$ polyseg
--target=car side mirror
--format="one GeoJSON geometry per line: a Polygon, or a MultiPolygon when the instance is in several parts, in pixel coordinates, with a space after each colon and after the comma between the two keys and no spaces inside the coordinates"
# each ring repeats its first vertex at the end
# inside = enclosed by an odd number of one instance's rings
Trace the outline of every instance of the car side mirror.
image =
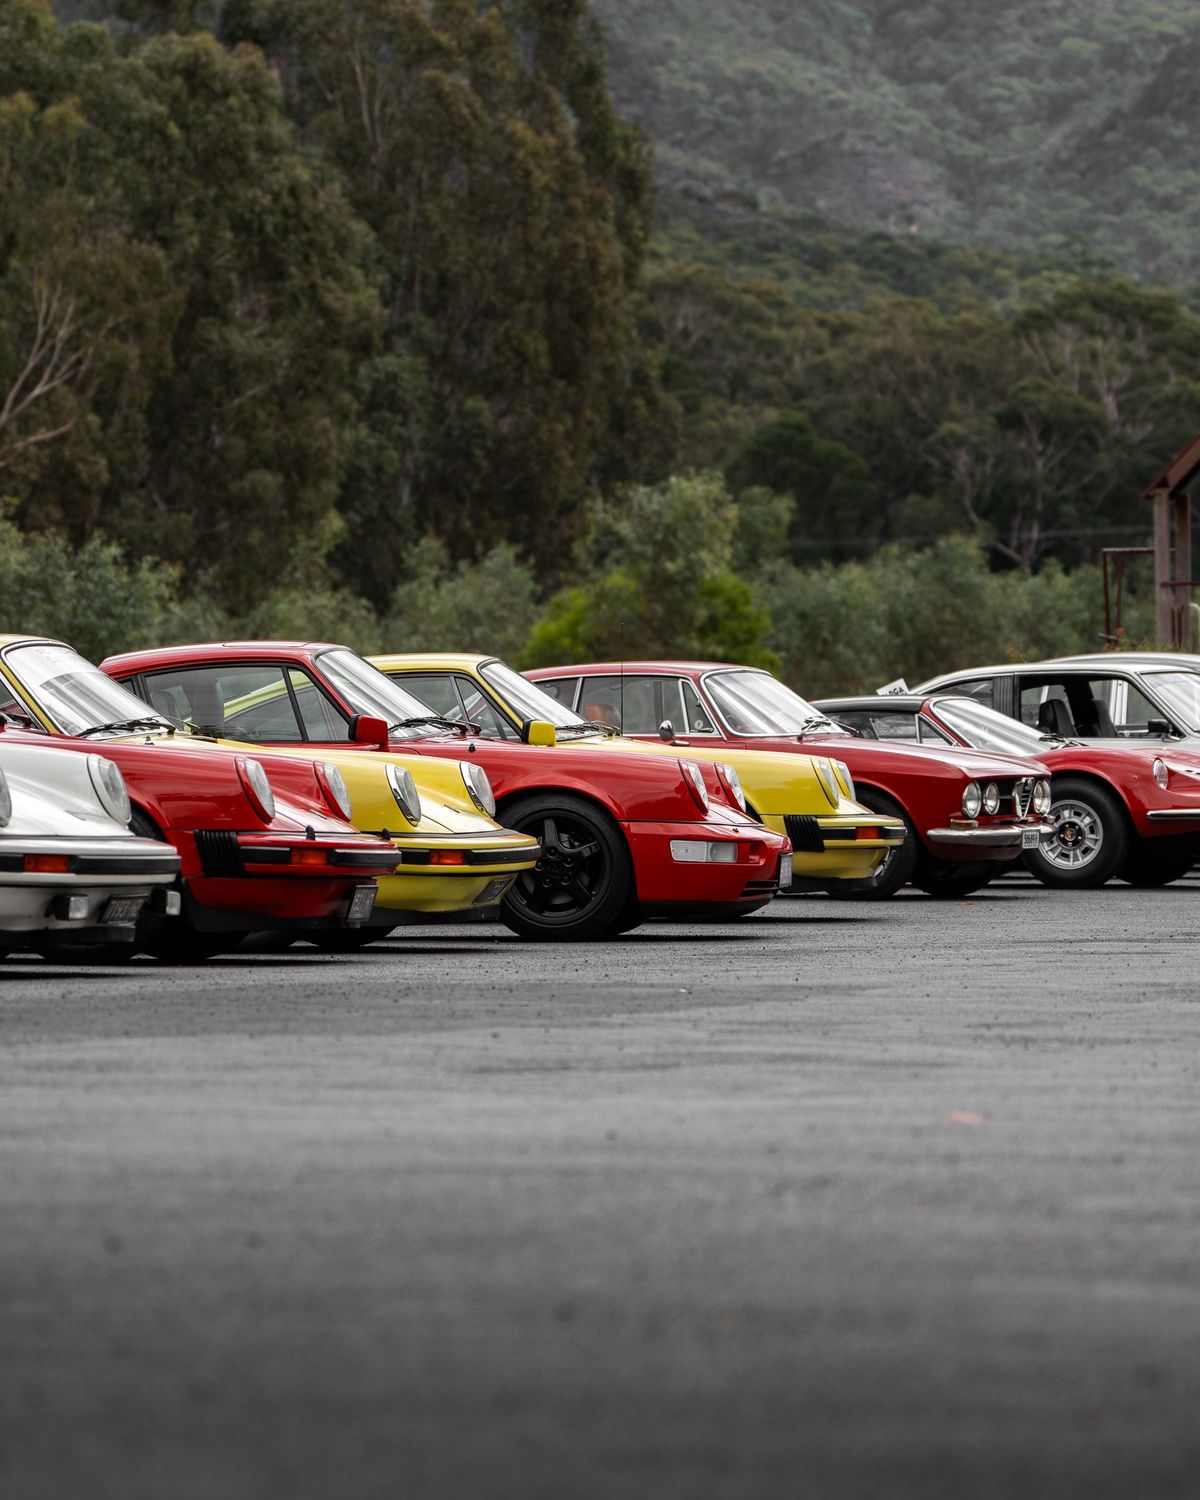
{"type": "Polygon", "coordinates": [[[533,745],[553,747],[557,745],[557,736],[555,727],[547,721],[527,720],[522,723],[521,730],[521,738],[523,743],[533,745]]]}
{"type": "Polygon", "coordinates": [[[386,749],[389,742],[387,721],[381,717],[359,714],[352,717],[349,727],[349,741],[358,744],[374,744],[386,749]]]}
{"type": "Polygon", "coordinates": [[[668,744],[674,743],[676,737],[671,719],[666,719],[659,725],[658,732],[659,739],[668,744]]]}
{"type": "Polygon", "coordinates": [[[1147,723],[1147,733],[1151,736],[1169,736],[1176,732],[1170,722],[1163,718],[1150,718],[1147,723]]]}

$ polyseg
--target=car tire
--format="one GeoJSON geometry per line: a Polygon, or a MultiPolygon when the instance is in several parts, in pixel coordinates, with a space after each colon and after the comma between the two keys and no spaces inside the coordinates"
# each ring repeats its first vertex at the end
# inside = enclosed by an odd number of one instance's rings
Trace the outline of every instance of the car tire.
{"type": "Polygon", "coordinates": [[[855,799],[877,814],[903,819],[907,831],[904,844],[889,851],[884,861],[872,876],[859,880],[834,882],[825,887],[828,893],[839,898],[861,900],[881,900],[890,898],[913,879],[921,849],[916,829],[900,805],[887,795],[872,788],[859,788],[855,799]]]}
{"type": "Polygon", "coordinates": [[[1136,839],[1126,860],[1117,874],[1117,878],[1137,888],[1157,888],[1174,882],[1186,876],[1200,859],[1200,841],[1190,837],[1183,838],[1136,839]]]}
{"type": "Polygon", "coordinates": [[[171,965],[187,965],[204,962],[235,949],[244,934],[233,932],[203,932],[189,928],[178,918],[165,919],[163,933],[144,949],[161,963],[171,965]]]}
{"type": "Polygon", "coordinates": [[[306,935],[304,940],[323,952],[344,954],[358,951],[371,943],[387,937],[393,929],[383,929],[379,927],[356,929],[335,929],[313,932],[306,935]]]}
{"type": "Polygon", "coordinates": [[[1058,822],[1055,835],[1035,851],[1027,851],[1022,857],[1026,868],[1045,886],[1063,889],[1091,889],[1107,883],[1125,863],[1130,851],[1131,835],[1125,812],[1117,798],[1103,786],[1084,777],[1061,777],[1053,779],[1050,817],[1058,822]]]}
{"type": "Polygon", "coordinates": [[[989,884],[996,874],[1008,866],[996,862],[980,861],[949,861],[926,858],[919,861],[912,883],[927,894],[942,899],[959,899],[970,896],[989,884]]]}
{"type": "Polygon", "coordinates": [[[588,800],[566,793],[542,793],[518,799],[502,809],[503,826],[535,836],[542,842],[542,854],[534,869],[520,874],[500,904],[500,919],[519,936],[542,941],[569,941],[610,937],[637,924],[639,919],[633,863],[625,839],[607,815],[588,800]]]}

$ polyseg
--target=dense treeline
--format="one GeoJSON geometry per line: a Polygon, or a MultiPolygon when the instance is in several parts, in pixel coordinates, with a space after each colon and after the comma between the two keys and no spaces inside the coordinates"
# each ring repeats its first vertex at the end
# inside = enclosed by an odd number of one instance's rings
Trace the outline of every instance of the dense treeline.
{"type": "Polygon", "coordinates": [[[489,646],[524,660],[665,649],[780,663],[802,683],[829,690],[934,668],[970,642],[986,655],[1084,647],[1100,628],[1096,549],[1146,531],[1135,494],[1195,426],[1200,323],[1178,297],[1109,278],[1081,279],[1064,257],[1028,262],[793,222],[766,262],[743,225],[705,242],[703,217],[654,241],[649,148],[609,99],[602,38],[584,0],[123,0],[66,7],[57,22],[46,0],[0,0],[0,559],[8,628],[57,629],[96,653],[164,636],[243,632],[337,636],[364,646],[489,646]]]}

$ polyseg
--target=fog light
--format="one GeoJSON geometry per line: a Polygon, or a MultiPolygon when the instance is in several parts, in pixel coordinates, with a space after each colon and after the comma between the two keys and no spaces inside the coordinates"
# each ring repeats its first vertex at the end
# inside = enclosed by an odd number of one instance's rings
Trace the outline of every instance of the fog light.
{"type": "Polygon", "coordinates": [[[674,861],[686,863],[735,863],[737,858],[737,842],[686,840],[676,839],[670,842],[671,857],[674,861]]]}
{"type": "Polygon", "coordinates": [[[52,906],[52,911],[55,918],[62,921],[83,921],[88,915],[89,905],[87,896],[81,895],[71,895],[63,894],[56,898],[52,906]]]}

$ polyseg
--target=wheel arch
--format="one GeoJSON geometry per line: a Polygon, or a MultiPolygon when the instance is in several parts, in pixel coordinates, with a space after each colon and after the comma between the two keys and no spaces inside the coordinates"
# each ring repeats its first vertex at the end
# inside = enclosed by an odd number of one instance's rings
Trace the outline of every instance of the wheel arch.
{"type": "Polygon", "coordinates": [[[1052,771],[1050,776],[1052,801],[1054,800],[1057,782],[1069,779],[1080,781],[1093,785],[1106,792],[1114,798],[1122,813],[1128,831],[1134,838],[1141,838],[1142,834],[1133,815],[1127,796],[1118,785],[1107,776],[1091,768],[1084,769],[1066,768],[1061,771],[1052,771]]]}

